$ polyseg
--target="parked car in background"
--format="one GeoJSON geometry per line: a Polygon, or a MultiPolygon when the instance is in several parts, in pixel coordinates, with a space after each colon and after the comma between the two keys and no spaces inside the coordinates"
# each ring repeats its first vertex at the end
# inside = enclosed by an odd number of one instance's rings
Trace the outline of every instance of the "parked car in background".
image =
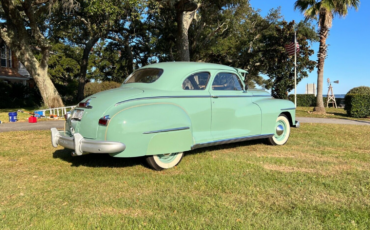
{"type": "Polygon", "coordinates": [[[184,152],[199,148],[229,143],[258,139],[267,139],[271,145],[282,145],[286,143],[289,137],[291,127],[298,127],[299,123],[295,119],[295,107],[293,103],[287,100],[274,99],[266,91],[247,89],[243,82],[244,70],[216,64],[183,62],[169,62],[149,65],[135,71],[127,78],[120,88],[104,91],[88,97],[77,106],[66,120],[65,131],[58,131],[55,127],[51,129],[52,144],[55,148],[59,145],[74,150],[73,155],[79,156],[90,153],[106,153],[114,157],[133,157],[146,156],[146,160],[150,167],[156,170],[160,170],[176,166],[182,159],[184,152]]]}

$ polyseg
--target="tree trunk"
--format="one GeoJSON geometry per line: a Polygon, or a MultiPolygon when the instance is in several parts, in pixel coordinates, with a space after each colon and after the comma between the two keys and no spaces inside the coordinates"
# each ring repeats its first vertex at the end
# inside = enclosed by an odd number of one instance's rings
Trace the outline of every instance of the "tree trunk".
{"type": "Polygon", "coordinates": [[[176,41],[178,49],[178,56],[177,60],[180,61],[190,61],[189,41],[188,36],[188,31],[191,23],[196,13],[197,9],[190,11],[177,10],[177,18],[176,16],[177,22],[177,37],[176,41]]]}
{"type": "Polygon", "coordinates": [[[86,78],[87,71],[88,67],[89,55],[93,47],[99,39],[99,37],[95,37],[91,39],[90,39],[86,45],[83,52],[83,56],[81,61],[80,70],[79,82],[77,98],[78,101],[82,101],[85,98],[84,93],[84,89],[86,78]]]}
{"type": "Polygon", "coordinates": [[[129,45],[129,39],[128,35],[125,39],[124,45],[125,49],[126,54],[127,52],[128,58],[128,66],[129,74],[131,74],[134,70],[133,65],[134,65],[133,61],[133,57],[131,47],[129,45]]]}
{"type": "Polygon", "coordinates": [[[32,31],[32,39],[26,29],[20,13],[14,5],[13,1],[1,1],[2,6],[6,20],[7,30],[1,30],[0,35],[7,45],[15,55],[24,65],[27,70],[34,79],[42,97],[44,105],[50,108],[60,107],[64,106],[60,96],[53,83],[48,75],[48,62],[50,49],[50,45],[34,22],[34,15],[31,7],[30,2],[26,2],[23,6],[27,15],[32,23],[29,24],[32,31]],[[36,45],[30,43],[33,39],[34,38],[37,44],[41,49],[41,61],[39,62],[36,58],[32,50],[36,45]]]}
{"type": "MultiPolygon", "coordinates": [[[[63,107],[64,105],[58,92],[48,75],[48,63],[49,49],[46,48],[42,50],[42,56],[41,63],[37,60],[29,46],[25,45],[20,46],[22,47],[12,46],[10,42],[8,46],[12,49],[12,50],[15,55],[23,64],[34,80],[39,90],[43,100],[44,105],[50,108],[63,107]]],[[[25,44],[22,41],[21,44],[25,44]]]]}
{"type": "Polygon", "coordinates": [[[318,56],[318,66],[317,64],[318,69],[317,88],[317,102],[316,106],[314,110],[320,113],[326,113],[323,100],[323,88],[324,68],[324,64],[327,52],[327,49],[326,40],[328,36],[329,30],[326,26],[321,26],[320,33],[320,44],[318,56]]]}

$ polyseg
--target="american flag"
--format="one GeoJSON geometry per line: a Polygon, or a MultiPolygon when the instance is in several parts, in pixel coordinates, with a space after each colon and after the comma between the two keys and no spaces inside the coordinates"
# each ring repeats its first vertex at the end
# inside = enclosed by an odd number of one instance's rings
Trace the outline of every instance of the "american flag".
{"type": "MultiPolygon", "coordinates": [[[[289,42],[291,43],[287,43],[285,46],[285,49],[289,56],[290,55],[294,55],[295,53],[295,51],[294,42],[289,42]]],[[[298,55],[299,50],[300,50],[298,42],[296,42],[296,51],[298,55]]]]}

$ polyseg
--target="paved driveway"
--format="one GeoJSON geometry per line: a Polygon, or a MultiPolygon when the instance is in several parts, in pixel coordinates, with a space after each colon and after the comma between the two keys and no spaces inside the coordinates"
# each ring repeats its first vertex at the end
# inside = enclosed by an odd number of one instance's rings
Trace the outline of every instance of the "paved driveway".
{"type": "MultiPolygon", "coordinates": [[[[44,121],[36,123],[19,122],[11,123],[0,124],[0,132],[18,131],[37,130],[50,130],[50,128],[54,127],[59,129],[63,129],[64,127],[64,120],[59,120],[61,121],[44,121]]],[[[295,118],[300,122],[303,123],[319,123],[334,124],[357,125],[366,125],[370,126],[370,121],[358,121],[342,119],[322,118],[314,118],[300,117],[295,118]]]]}
{"type": "Polygon", "coordinates": [[[297,120],[301,123],[320,123],[333,124],[337,124],[354,125],[370,125],[370,121],[359,121],[344,119],[323,118],[315,118],[301,117],[297,117],[296,120],[297,120]]]}
{"type": "Polygon", "coordinates": [[[54,121],[45,121],[34,123],[22,122],[8,123],[0,124],[0,132],[18,131],[37,130],[47,130],[53,127],[60,129],[63,129],[64,127],[64,120],[56,120],[54,121]]]}

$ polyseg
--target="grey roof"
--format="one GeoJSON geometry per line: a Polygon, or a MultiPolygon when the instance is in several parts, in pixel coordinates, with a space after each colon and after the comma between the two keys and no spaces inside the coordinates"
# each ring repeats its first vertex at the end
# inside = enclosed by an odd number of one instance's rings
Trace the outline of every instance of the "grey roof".
{"type": "Polygon", "coordinates": [[[22,75],[23,76],[31,78],[30,74],[26,69],[24,65],[20,62],[19,61],[19,66],[18,73],[22,75]]]}

